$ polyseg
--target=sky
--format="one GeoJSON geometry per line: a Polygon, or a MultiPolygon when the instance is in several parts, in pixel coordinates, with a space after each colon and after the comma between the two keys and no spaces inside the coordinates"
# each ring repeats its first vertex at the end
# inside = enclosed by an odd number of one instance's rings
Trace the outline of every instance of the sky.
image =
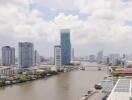
{"type": "Polygon", "coordinates": [[[71,39],[72,47],[75,48],[75,52],[76,56],[86,56],[90,54],[94,54],[101,50],[103,50],[106,54],[113,53],[132,53],[132,0],[0,0],[0,47],[5,45],[14,46],[18,51],[18,42],[25,41],[29,42],[33,42],[35,46],[35,50],[36,48],[42,56],[53,56],[54,51],[54,45],[60,44],[60,29],[67,28],[71,29],[71,39]]]}

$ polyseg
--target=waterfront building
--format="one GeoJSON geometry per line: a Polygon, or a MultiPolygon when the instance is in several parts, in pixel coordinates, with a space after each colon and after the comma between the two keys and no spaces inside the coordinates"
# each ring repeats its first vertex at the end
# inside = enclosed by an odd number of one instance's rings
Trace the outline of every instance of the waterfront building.
{"type": "Polygon", "coordinates": [[[124,55],[121,57],[121,66],[128,67],[128,63],[126,63],[130,61],[131,63],[130,57],[129,59],[130,56],[126,54],[122,54],[124,55]]]}
{"type": "Polygon", "coordinates": [[[61,67],[61,46],[60,45],[56,45],[54,48],[54,61],[56,69],[59,70],[61,67]]]}
{"type": "Polygon", "coordinates": [[[34,60],[33,62],[34,56],[34,47],[33,43],[27,42],[20,42],[19,45],[19,67],[22,68],[28,68],[34,65],[33,64],[34,60]]]}
{"type": "Polygon", "coordinates": [[[118,54],[111,54],[109,57],[109,61],[110,65],[115,66],[119,65],[120,63],[120,55],[118,54]]]}
{"type": "Polygon", "coordinates": [[[15,48],[9,46],[6,46],[2,47],[2,65],[4,66],[8,66],[15,65],[15,48]]]}
{"type": "Polygon", "coordinates": [[[132,100],[132,79],[119,79],[116,84],[112,90],[110,95],[109,96],[107,100],[132,100]]]}
{"type": "Polygon", "coordinates": [[[110,57],[106,56],[104,57],[103,58],[103,64],[108,65],[109,65],[109,58],[110,57]]]}
{"type": "Polygon", "coordinates": [[[35,66],[40,63],[40,58],[39,54],[37,50],[35,50],[34,53],[34,64],[35,66]]]}
{"type": "Polygon", "coordinates": [[[98,64],[102,63],[103,59],[103,51],[99,51],[97,55],[97,63],[100,63],[98,64]]]}
{"type": "Polygon", "coordinates": [[[124,67],[128,67],[132,68],[132,60],[129,60],[125,61],[124,65],[126,66],[124,67]]]}
{"type": "Polygon", "coordinates": [[[122,76],[132,76],[132,68],[128,68],[120,67],[118,68],[117,68],[113,71],[114,73],[119,75],[122,76]]]}
{"type": "Polygon", "coordinates": [[[94,62],[95,60],[95,55],[91,54],[90,56],[89,54],[89,60],[90,62],[94,62]]]}
{"type": "Polygon", "coordinates": [[[72,48],[71,53],[71,60],[74,61],[75,59],[75,55],[74,48],[72,48]]]}
{"type": "Polygon", "coordinates": [[[62,65],[69,65],[71,61],[71,48],[70,35],[70,30],[68,29],[62,29],[61,32],[61,60],[62,58],[61,62],[62,60],[62,65]]]}
{"type": "Polygon", "coordinates": [[[7,76],[13,75],[17,75],[20,71],[21,70],[17,67],[10,67],[6,66],[5,68],[5,66],[1,66],[0,69],[0,74],[3,75],[9,75],[7,76]]]}
{"type": "Polygon", "coordinates": [[[11,65],[15,65],[15,48],[13,47],[11,47],[11,65]]]}

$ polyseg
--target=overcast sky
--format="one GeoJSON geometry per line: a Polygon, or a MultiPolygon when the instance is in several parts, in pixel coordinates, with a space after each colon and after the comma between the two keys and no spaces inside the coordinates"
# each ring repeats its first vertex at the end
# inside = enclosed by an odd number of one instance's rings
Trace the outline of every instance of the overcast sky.
{"type": "Polygon", "coordinates": [[[0,0],[0,46],[8,45],[17,47],[19,41],[29,41],[35,43],[35,48],[39,51],[41,55],[48,56],[53,56],[53,45],[59,44],[60,38],[60,28],[67,28],[71,29],[71,41],[72,45],[75,49],[76,55],[80,56],[80,55],[84,56],[90,54],[98,52],[100,50],[104,50],[105,53],[132,53],[132,0],[0,0]]]}

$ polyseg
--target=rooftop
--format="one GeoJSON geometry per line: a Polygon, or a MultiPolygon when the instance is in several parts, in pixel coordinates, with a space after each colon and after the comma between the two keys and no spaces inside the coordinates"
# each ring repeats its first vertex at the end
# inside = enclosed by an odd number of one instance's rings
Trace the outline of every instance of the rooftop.
{"type": "Polygon", "coordinates": [[[112,91],[107,100],[132,100],[132,79],[119,79],[116,84],[112,91]]]}
{"type": "Polygon", "coordinates": [[[128,74],[132,73],[132,68],[116,68],[115,72],[118,73],[123,73],[121,74],[125,73],[123,74],[128,74]]]}

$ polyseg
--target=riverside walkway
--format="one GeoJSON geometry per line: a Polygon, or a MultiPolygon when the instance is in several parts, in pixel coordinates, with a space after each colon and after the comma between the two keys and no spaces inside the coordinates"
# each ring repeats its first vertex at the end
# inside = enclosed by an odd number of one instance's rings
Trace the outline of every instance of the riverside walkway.
{"type": "Polygon", "coordinates": [[[102,100],[102,99],[106,94],[107,93],[102,93],[102,91],[99,91],[97,92],[93,95],[88,98],[87,100],[102,100]]]}

